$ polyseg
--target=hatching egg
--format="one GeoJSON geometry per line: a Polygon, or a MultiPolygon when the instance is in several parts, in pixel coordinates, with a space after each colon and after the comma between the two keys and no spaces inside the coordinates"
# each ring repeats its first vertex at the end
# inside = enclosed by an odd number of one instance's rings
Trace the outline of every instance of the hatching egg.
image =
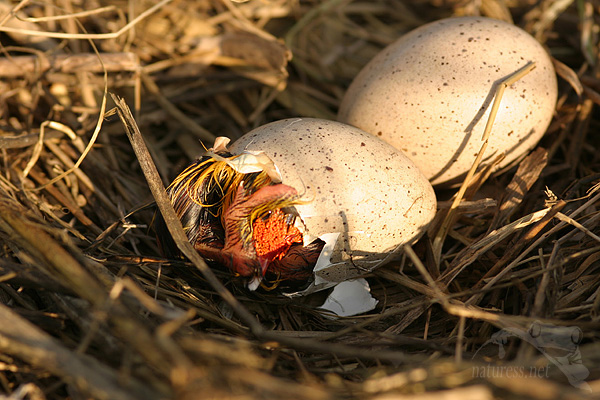
{"type": "Polygon", "coordinates": [[[245,152],[264,152],[279,170],[282,182],[295,188],[302,196],[301,204],[295,206],[305,228],[305,236],[324,239],[325,245],[314,270],[316,285],[347,280],[386,262],[397,248],[418,238],[432,219],[436,210],[436,199],[432,186],[415,165],[400,151],[372,135],[354,127],[334,121],[308,118],[296,118],[273,122],[255,129],[238,139],[229,149],[236,155],[245,152]]]}
{"type": "Polygon", "coordinates": [[[504,152],[505,157],[497,168],[506,166],[534,147],[545,132],[551,120],[557,100],[557,81],[552,62],[546,50],[527,32],[509,23],[483,17],[459,17],[440,20],[423,26],[405,35],[383,50],[364,67],[351,84],[340,106],[338,119],[377,136],[406,153],[433,184],[454,184],[462,180],[472,165],[482,144],[482,137],[496,89],[503,80],[527,64],[534,63],[535,68],[505,90],[483,160],[488,163],[504,152]]]}

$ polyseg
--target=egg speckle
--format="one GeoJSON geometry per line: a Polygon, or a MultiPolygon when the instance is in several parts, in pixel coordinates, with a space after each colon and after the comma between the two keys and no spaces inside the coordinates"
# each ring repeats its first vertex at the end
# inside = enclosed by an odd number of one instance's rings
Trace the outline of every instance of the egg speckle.
{"type": "Polygon", "coordinates": [[[328,267],[320,272],[322,279],[340,281],[349,279],[381,263],[389,253],[400,245],[412,242],[419,237],[432,219],[436,210],[436,198],[431,184],[403,153],[375,137],[356,128],[339,122],[308,118],[297,118],[274,122],[258,128],[246,134],[231,146],[231,151],[235,154],[245,151],[261,151],[271,158],[281,173],[282,182],[295,188],[307,200],[296,207],[309,235],[316,237],[336,233],[328,267]]]}
{"type": "Polygon", "coordinates": [[[557,83],[552,61],[543,47],[530,35],[516,26],[500,21],[482,17],[461,17],[441,20],[423,26],[405,35],[378,54],[359,74],[351,84],[341,104],[338,119],[373,134],[405,152],[434,184],[452,184],[461,180],[471,166],[482,143],[481,139],[497,86],[502,80],[529,63],[535,63],[535,69],[505,90],[492,130],[488,147],[483,159],[485,164],[503,152],[506,157],[498,167],[506,166],[530,149],[539,141],[551,121],[557,98],[557,83]]]}

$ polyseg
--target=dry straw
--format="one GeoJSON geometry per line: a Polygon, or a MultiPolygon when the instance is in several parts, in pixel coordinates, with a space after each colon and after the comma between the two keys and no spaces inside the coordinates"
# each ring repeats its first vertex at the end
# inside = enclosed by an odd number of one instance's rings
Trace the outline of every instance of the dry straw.
{"type": "Polygon", "coordinates": [[[89,3],[82,1],[35,2],[24,0],[17,4],[0,3],[0,298],[0,398],[19,399],[94,398],[103,399],[206,398],[391,399],[592,398],[599,389],[600,265],[598,116],[595,108],[600,104],[598,65],[598,6],[592,1],[406,1],[178,0],[89,3]],[[237,137],[262,123],[300,115],[333,119],[348,83],[375,53],[404,33],[427,22],[452,15],[478,14],[506,20],[524,27],[550,50],[560,77],[560,93],[554,120],[540,144],[516,166],[497,176],[475,159],[473,172],[460,190],[438,191],[439,213],[427,236],[393,262],[367,276],[380,306],[368,315],[333,320],[317,309],[323,294],[291,299],[275,293],[250,293],[235,285],[228,273],[209,267],[186,241],[162,188],[217,136],[237,137]],[[559,353],[545,352],[516,337],[535,333],[547,328],[556,340],[565,329],[581,334],[570,348],[575,367],[559,369],[559,353]],[[155,209],[159,207],[186,259],[164,259],[158,252],[152,228],[155,209]],[[497,333],[505,333],[502,358],[498,352],[497,333]],[[509,367],[524,374],[508,376],[509,367]]]}

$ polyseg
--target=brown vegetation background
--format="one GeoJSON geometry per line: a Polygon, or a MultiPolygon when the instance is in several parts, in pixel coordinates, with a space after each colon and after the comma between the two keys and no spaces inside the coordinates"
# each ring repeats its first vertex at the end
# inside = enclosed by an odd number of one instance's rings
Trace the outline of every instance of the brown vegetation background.
{"type": "Polygon", "coordinates": [[[600,389],[600,262],[599,193],[596,186],[600,181],[599,120],[600,89],[598,47],[600,4],[594,0],[351,0],[301,1],[293,0],[35,1],[3,2],[0,9],[0,399],[344,399],[519,399],[592,398],[600,389]],[[155,200],[109,94],[117,94],[129,105],[164,185],[219,136],[237,137],[259,125],[285,117],[306,116],[334,119],[343,93],[360,68],[381,49],[406,32],[425,23],[453,15],[483,15],[513,22],[535,36],[553,55],[559,75],[559,99],[553,122],[539,145],[518,167],[489,178],[484,171],[468,187],[463,202],[446,218],[455,190],[439,191],[440,207],[436,224],[409,254],[367,276],[380,306],[366,316],[332,319],[317,309],[323,293],[292,300],[273,292],[250,293],[233,284],[229,275],[216,271],[216,282],[200,261],[162,259],[151,227],[155,200]],[[499,344],[485,345],[495,332],[527,332],[540,325],[554,334],[575,328],[582,334],[565,347],[555,343],[542,351],[513,336],[507,338],[499,354],[499,344]],[[443,239],[441,262],[435,263],[430,244],[435,237],[443,239]],[[577,370],[587,385],[575,388],[567,373],[577,370]],[[572,364],[561,370],[556,359],[572,364]]]}

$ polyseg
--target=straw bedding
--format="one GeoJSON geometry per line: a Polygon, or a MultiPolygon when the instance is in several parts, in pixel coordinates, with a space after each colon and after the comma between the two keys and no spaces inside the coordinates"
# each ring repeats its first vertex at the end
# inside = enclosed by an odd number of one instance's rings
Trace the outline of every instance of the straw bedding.
{"type": "Polygon", "coordinates": [[[88,1],[0,3],[0,360],[0,399],[122,399],[203,398],[392,399],[591,398],[600,388],[600,349],[598,342],[600,301],[599,152],[598,5],[593,1],[457,0],[294,1],[290,0],[88,1]],[[371,314],[332,320],[316,307],[323,301],[323,292],[292,300],[273,291],[247,292],[222,271],[208,268],[197,253],[179,260],[161,257],[152,226],[160,186],[169,182],[220,135],[236,138],[256,126],[285,117],[304,116],[334,119],[343,91],[362,66],[383,47],[416,26],[451,15],[483,15],[511,21],[533,34],[554,56],[559,77],[559,98],[554,120],[538,147],[516,167],[494,176],[483,173],[468,188],[461,205],[446,219],[455,190],[440,191],[437,221],[424,238],[398,260],[366,276],[380,305],[371,314]],[[553,361],[567,359],[549,350],[545,352],[509,333],[501,345],[489,342],[495,333],[526,332],[537,329],[578,332],[566,370],[553,361]],[[120,119],[127,105],[140,132],[127,134],[120,119]],[[443,240],[441,261],[435,263],[430,247],[436,237],[443,240]]]}

